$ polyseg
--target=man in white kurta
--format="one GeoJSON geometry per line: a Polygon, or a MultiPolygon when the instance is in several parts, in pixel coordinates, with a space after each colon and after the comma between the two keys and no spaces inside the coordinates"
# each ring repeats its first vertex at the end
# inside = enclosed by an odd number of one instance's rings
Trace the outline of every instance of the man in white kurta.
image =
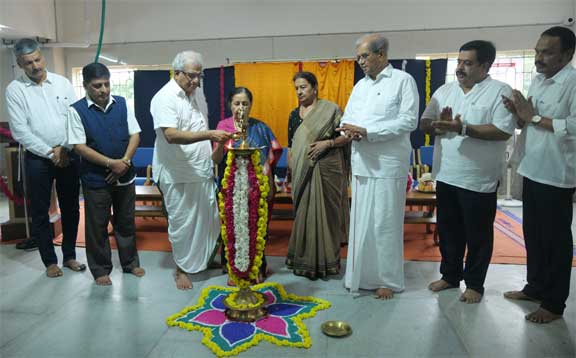
{"type": "Polygon", "coordinates": [[[345,285],[353,293],[360,289],[375,290],[378,298],[387,299],[392,298],[394,293],[404,291],[403,254],[403,226],[407,177],[411,147],[409,134],[417,127],[418,105],[418,95],[416,83],[409,74],[395,69],[389,64],[387,56],[388,40],[381,35],[374,34],[363,37],[356,42],[357,61],[367,75],[354,86],[343,116],[341,132],[355,139],[352,145],[352,201],[345,285]]]}
{"type": "Polygon", "coordinates": [[[523,229],[527,255],[527,283],[521,291],[506,292],[505,297],[512,299],[540,301],[540,307],[524,317],[533,323],[548,323],[563,316],[570,289],[573,253],[573,235],[571,229],[573,217],[573,200],[576,187],[576,70],[571,64],[575,50],[576,37],[570,29],[562,27],[553,27],[543,32],[536,45],[535,67],[539,74],[535,77],[528,92],[529,102],[519,91],[514,91],[513,104],[510,99],[505,101],[510,109],[517,114],[519,126],[523,128],[519,143],[523,149],[515,151],[521,155],[518,172],[523,178],[523,229]]]}
{"type": "Polygon", "coordinates": [[[465,280],[466,289],[459,299],[469,304],[479,302],[484,292],[484,284],[493,249],[493,225],[496,213],[497,189],[504,164],[506,141],[514,132],[515,124],[512,116],[503,105],[501,96],[509,96],[513,91],[507,84],[493,79],[487,74],[495,58],[496,50],[491,42],[476,40],[464,44],[460,49],[456,71],[457,81],[445,84],[436,91],[422,116],[420,128],[431,134],[440,134],[435,139],[433,170],[432,174],[436,181],[438,228],[442,258],[440,269],[443,278],[430,284],[428,289],[435,291],[459,287],[460,281],[465,280]],[[466,250],[466,265],[463,264],[466,250]]]}
{"type": "Polygon", "coordinates": [[[230,135],[223,131],[208,130],[207,115],[200,110],[199,101],[200,95],[196,92],[199,87],[202,75],[202,58],[197,52],[185,51],[178,54],[173,62],[174,76],[152,99],[151,108],[156,136],[153,164],[153,176],[163,195],[169,223],[168,232],[174,259],[177,266],[175,277],[177,289],[190,289],[193,285],[186,273],[195,273],[206,269],[210,258],[216,244],[220,229],[216,191],[211,156],[211,140],[220,142],[228,139],[230,135]]]}

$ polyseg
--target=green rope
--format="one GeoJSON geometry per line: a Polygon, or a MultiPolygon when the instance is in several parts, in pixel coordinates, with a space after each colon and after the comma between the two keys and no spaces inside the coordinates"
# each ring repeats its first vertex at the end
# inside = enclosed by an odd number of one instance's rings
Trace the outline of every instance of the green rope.
{"type": "Polygon", "coordinates": [[[100,31],[98,45],[96,54],[94,62],[97,63],[99,62],[99,58],[101,50],[103,37],[105,23],[106,7],[106,0],[102,0],[101,22],[100,27],[100,31]]]}

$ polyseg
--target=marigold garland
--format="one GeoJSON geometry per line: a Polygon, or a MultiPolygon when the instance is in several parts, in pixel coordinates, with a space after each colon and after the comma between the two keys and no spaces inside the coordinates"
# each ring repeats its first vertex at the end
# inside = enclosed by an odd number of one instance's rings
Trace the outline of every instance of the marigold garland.
{"type": "Polygon", "coordinates": [[[224,300],[227,305],[229,306],[233,306],[237,309],[243,310],[244,309],[248,309],[257,308],[261,306],[264,302],[264,297],[262,296],[257,295],[257,302],[250,304],[240,304],[236,303],[236,299],[238,295],[239,291],[235,291],[227,296],[224,300]]]}
{"type": "Polygon", "coordinates": [[[226,159],[226,167],[222,181],[222,189],[218,196],[219,200],[219,214],[222,222],[221,233],[225,248],[225,253],[227,261],[227,267],[230,279],[237,287],[248,287],[250,283],[257,280],[264,250],[268,219],[268,208],[267,199],[269,191],[268,177],[264,175],[260,161],[260,153],[257,149],[251,153],[248,163],[240,162],[243,168],[239,178],[237,174],[238,164],[244,156],[237,156],[233,150],[229,150],[226,159]],[[235,204],[233,198],[234,189],[238,180],[248,180],[248,207],[249,255],[248,271],[241,271],[236,264],[236,229],[234,219],[234,210],[235,204]]]}

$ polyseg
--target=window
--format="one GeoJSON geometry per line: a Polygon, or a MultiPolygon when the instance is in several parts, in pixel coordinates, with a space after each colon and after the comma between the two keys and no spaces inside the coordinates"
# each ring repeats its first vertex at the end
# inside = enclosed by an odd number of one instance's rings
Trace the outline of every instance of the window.
{"type": "MultiPolygon", "coordinates": [[[[124,97],[126,100],[128,108],[132,111],[134,111],[134,72],[138,70],[152,70],[169,69],[169,65],[161,65],[157,66],[133,66],[129,67],[123,66],[107,66],[110,71],[111,77],[110,81],[111,83],[111,94],[124,97]]],[[[72,68],[72,83],[78,99],[85,97],[85,91],[83,87],[82,68],[72,68]]]]}
{"type": "MultiPolygon", "coordinates": [[[[520,90],[526,95],[534,73],[534,50],[527,50],[525,51],[513,51],[497,52],[496,59],[489,72],[492,78],[509,84],[512,88],[520,90]]],[[[451,82],[456,80],[455,71],[457,64],[457,59],[458,53],[451,53],[447,54],[418,55],[417,59],[429,59],[448,58],[447,66],[446,83],[451,82]]]]}

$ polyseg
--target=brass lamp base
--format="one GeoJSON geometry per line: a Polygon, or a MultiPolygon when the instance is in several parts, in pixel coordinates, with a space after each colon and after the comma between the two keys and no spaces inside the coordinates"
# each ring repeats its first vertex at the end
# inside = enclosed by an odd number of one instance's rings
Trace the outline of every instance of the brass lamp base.
{"type": "Polygon", "coordinates": [[[237,155],[247,157],[245,156],[250,156],[254,151],[259,150],[264,148],[266,147],[250,147],[246,144],[247,145],[243,145],[246,143],[241,143],[240,147],[230,148],[228,149],[233,152],[237,155]]]}
{"type": "Polygon", "coordinates": [[[233,292],[224,298],[223,302],[227,309],[225,311],[227,318],[233,321],[253,322],[267,315],[266,304],[266,297],[261,293],[253,291],[248,287],[240,288],[239,291],[233,292]]]}

